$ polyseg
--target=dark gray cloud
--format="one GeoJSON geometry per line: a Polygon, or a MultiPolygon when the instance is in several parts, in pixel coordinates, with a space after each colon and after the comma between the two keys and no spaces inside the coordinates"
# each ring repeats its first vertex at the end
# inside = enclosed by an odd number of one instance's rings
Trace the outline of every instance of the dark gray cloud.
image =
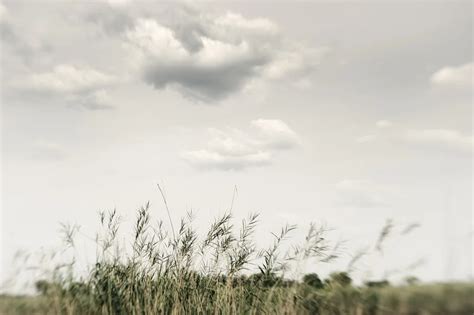
{"type": "Polygon", "coordinates": [[[257,75],[258,67],[264,64],[269,60],[263,56],[249,56],[247,58],[224,65],[215,67],[211,66],[204,66],[192,64],[187,64],[175,65],[158,62],[152,63],[144,69],[144,80],[158,89],[161,89],[169,86],[175,88],[184,95],[190,98],[205,102],[210,102],[224,98],[237,90],[239,90],[253,77],[257,75]]]}

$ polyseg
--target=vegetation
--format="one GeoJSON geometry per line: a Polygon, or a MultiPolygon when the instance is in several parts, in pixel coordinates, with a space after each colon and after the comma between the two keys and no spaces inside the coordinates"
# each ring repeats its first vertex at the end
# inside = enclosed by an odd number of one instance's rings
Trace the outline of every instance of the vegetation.
{"type": "MultiPolygon", "coordinates": [[[[151,224],[150,205],[146,205],[139,210],[134,226],[133,237],[130,248],[120,246],[117,237],[120,225],[120,219],[115,211],[99,214],[103,231],[96,236],[98,247],[97,260],[85,277],[76,275],[74,269],[75,259],[65,265],[58,267],[51,277],[36,282],[37,296],[0,296],[0,314],[355,314],[408,314],[448,314],[471,315],[474,311],[474,285],[470,283],[444,284],[418,284],[415,278],[407,279],[407,284],[400,286],[391,286],[387,281],[371,282],[361,286],[354,286],[348,272],[336,272],[323,281],[315,272],[299,277],[298,272],[306,262],[330,263],[339,256],[339,244],[330,244],[326,239],[327,228],[311,224],[303,244],[290,246],[288,251],[282,245],[295,227],[287,226],[274,235],[273,243],[267,248],[258,249],[252,238],[258,223],[258,215],[251,215],[241,222],[239,229],[234,229],[231,214],[227,213],[215,220],[203,238],[192,227],[192,214],[187,215],[175,231],[171,221],[169,233],[161,221],[155,226],[151,224]]],[[[64,237],[69,248],[74,248],[77,227],[64,225],[64,237]]]]}

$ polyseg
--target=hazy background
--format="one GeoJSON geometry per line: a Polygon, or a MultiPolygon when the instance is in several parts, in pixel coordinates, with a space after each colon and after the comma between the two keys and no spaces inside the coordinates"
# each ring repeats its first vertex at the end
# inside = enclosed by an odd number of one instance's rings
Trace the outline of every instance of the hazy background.
{"type": "MultiPolygon", "coordinates": [[[[356,250],[373,245],[384,222],[391,217],[396,225],[394,236],[383,256],[365,258],[358,271],[361,278],[368,269],[376,279],[395,269],[406,270],[394,278],[413,273],[424,280],[472,279],[472,67],[472,1],[420,2],[271,2],[159,3],[127,1],[0,1],[1,52],[2,156],[2,188],[1,247],[2,280],[15,273],[11,262],[16,251],[48,248],[58,243],[59,222],[78,223],[83,236],[94,236],[98,210],[116,209],[130,222],[137,208],[150,199],[155,217],[166,218],[156,183],[164,186],[175,221],[192,208],[200,228],[229,208],[235,185],[238,191],[233,210],[238,219],[252,212],[262,213],[258,240],[264,242],[286,222],[305,228],[310,221],[323,222],[334,228],[333,239],[347,239],[345,257],[331,269],[344,266],[356,250]],[[403,236],[403,231],[414,223],[422,224],[403,236]]],[[[92,244],[83,241],[84,255],[90,255],[92,244]]],[[[308,266],[308,270],[323,270],[328,267],[308,266]]]]}

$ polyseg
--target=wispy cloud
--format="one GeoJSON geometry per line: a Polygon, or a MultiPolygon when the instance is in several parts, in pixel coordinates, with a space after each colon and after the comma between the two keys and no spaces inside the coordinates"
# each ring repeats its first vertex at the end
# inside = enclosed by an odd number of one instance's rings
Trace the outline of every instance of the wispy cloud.
{"type": "Polygon", "coordinates": [[[377,139],[377,136],[372,134],[368,135],[361,136],[356,138],[356,142],[361,143],[373,142],[374,141],[377,139]]]}
{"type": "Polygon", "coordinates": [[[112,75],[107,74],[88,66],[79,65],[62,64],[56,66],[50,71],[44,72],[32,73],[19,79],[15,80],[12,84],[15,88],[37,94],[38,96],[57,97],[61,99],[66,103],[72,106],[80,107],[84,109],[93,110],[109,109],[113,107],[108,100],[108,93],[105,89],[113,86],[119,82],[118,78],[112,75]]]}
{"type": "Polygon", "coordinates": [[[422,130],[412,129],[413,130],[408,130],[403,133],[401,138],[407,142],[423,147],[427,148],[443,150],[447,150],[465,153],[472,153],[473,145],[474,143],[472,135],[465,135],[456,130],[446,129],[420,129],[422,130]]]}
{"type": "Polygon", "coordinates": [[[376,122],[376,126],[379,128],[386,128],[391,127],[393,126],[393,122],[392,122],[388,120],[380,120],[376,122]]]}
{"type": "Polygon", "coordinates": [[[7,9],[4,4],[0,1],[0,24],[1,22],[2,24],[5,19],[8,11],[7,10],[7,9]]]}
{"type": "Polygon", "coordinates": [[[114,107],[110,99],[109,93],[105,90],[98,90],[94,92],[86,94],[86,95],[73,99],[70,103],[72,107],[79,107],[86,110],[109,110],[114,108],[114,107]]]}
{"type": "Polygon", "coordinates": [[[25,88],[38,92],[53,93],[82,93],[91,91],[109,86],[117,80],[114,77],[87,66],[80,66],[65,64],[55,66],[50,72],[34,73],[26,77],[24,81],[19,83],[18,84],[25,88]]]}
{"type": "Polygon", "coordinates": [[[433,151],[446,152],[450,152],[458,154],[471,154],[474,146],[474,139],[472,135],[464,134],[457,130],[441,128],[420,129],[404,127],[400,125],[396,125],[391,122],[389,124],[378,121],[375,126],[383,129],[373,134],[356,137],[356,142],[361,143],[369,143],[377,141],[385,142],[388,141],[405,145],[417,149],[428,149],[433,151]]]}
{"type": "Polygon", "coordinates": [[[13,10],[9,7],[11,4],[10,2],[8,6],[1,2],[0,3],[0,38],[2,46],[2,58],[6,58],[10,64],[12,61],[9,57],[13,59],[18,59],[22,65],[28,67],[39,59],[43,61],[45,59],[43,53],[48,53],[52,50],[50,44],[43,38],[41,38],[35,34],[34,30],[24,31],[24,27],[21,27],[19,22],[14,14],[12,14],[13,10]]]}
{"type": "Polygon", "coordinates": [[[432,75],[430,79],[432,84],[442,86],[446,86],[465,87],[472,88],[473,84],[473,71],[474,67],[473,62],[457,66],[448,66],[444,67],[437,71],[432,75]]]}
{"type": "Polygon", "coordinates": [[[299,137],[287,124],[280,120],[259,119],[251,122],[253,129],[248,133],[235,129],[226,130],[210,129],[211,137],[205,149],[184,152],[182,156],[186,161],[195,167],[226,170],[240,170],[252,167],[262,166],[270,164],[273,160],[275,154],[279,151],[292,149],[300,143],[299,137]]]}

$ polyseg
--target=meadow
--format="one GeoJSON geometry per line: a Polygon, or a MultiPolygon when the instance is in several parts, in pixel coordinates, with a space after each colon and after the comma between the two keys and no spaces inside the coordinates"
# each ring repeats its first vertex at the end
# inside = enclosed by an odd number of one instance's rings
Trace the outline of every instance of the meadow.
{"type": "MultiPolygon", "coordinates": [[[[75,258],[64,264],[55,267],[48,277],[35,280],[37,295],[20,296],[0,295],[0,314],[304,314],[433,315],[437,314],[470,315],[474,313],[474,283],[419,283],[415,277],[407,278],[403,284],[393,285],[385,280],[356,284],[352,281],[350,270],[336,271],[323,280],[316,273],[300,274],[301,267],[304,263],[314,261],[330,264],[340,256],[339,244],[331,244],[326,237],[328,230],[324,226],[310,225],[303,243],[290,246],[281,245],[291,241],[290,235],[295,226],[285,226],[277,233],[273,234],[273,242],[268,248],[258,248],[253,236],[258,225],[258,214],[252,214],[235,226],[231,213],[227,213],[215,220],[205,235],[199,235],[192,226],[193,216],[189,213],[175,229],[170,218],[168,230],[162,220],[152,225],[149,202],[138,211],[130,244],[126,247],[117,240],[121,221],[116,211],[100,213],[100,223],[103,228],[96,236],[97,252],[96,261],[85,276],[75,273],[75,258]]],[[[63,225],[63,237],[67,248],[74,248],[78,226],[63,225]]],[[[382,243],[389,231],[390,224],[382,229],[378,242],[382,243]]],[[[359,256],[353,258],[353,264],[357,263],[359,256]]]]}

